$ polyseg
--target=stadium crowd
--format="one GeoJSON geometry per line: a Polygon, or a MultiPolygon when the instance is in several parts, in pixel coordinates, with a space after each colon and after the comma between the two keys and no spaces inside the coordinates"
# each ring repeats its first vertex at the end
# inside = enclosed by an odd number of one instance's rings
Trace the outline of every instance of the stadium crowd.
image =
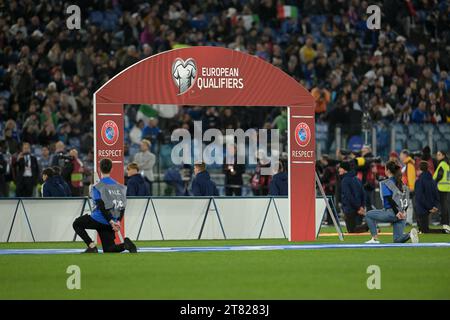
{"type": "MultiPolygon", "coordinates": [[[[327,151],[332,149],[335,126],[341,126],[345,136],[361,135],[363,118],[368,114],[371,122],[400,123],[450,123],[449,75],[448,46],[450,41],[449,18],[450,7],[445,0],[375,1],[383,7],[381,31],[368,30],[366,25],[368,1],[346,1],[308,0],[301,1],[249,0],[166,1],[112,0],[99,1],[12,0],[1,3],[0,28],[0,196],[35,196],[44,168],[53,167],[45,176],[60,174],[70,187],[71,195],[84,195],[92,179],[93,157],[92,93],[119,71],[144,58],[169,49],[199,45],[223,46],[257,56],[284,70],[311,91],[316,100],[316,120],[328,124],[327,151]],[[82,7],[82,30],[67,30],[64,9],[73,3],[82,7]]],[[[149,182],[154,181],[154,167],[159,161],[154,154],[159,152],[158,145],[167,143],[173,130],[179,128],[192,129],[194,119],[203,121],[203,128],[276,128],[285,134],[287,127],[287,114],[276,107],[234,108],[141,105],[126,107],[126,157],[140,166],[149,182]]],[[[254,194],[268,194],[271,178],[258,175],[258,166],[251,175],[250,184],[254,194]]],[[[239,188],[243,185],[242,174],[249,168],[239,168],[237,177],[224,167],[223,172],[232,186],[226,189],[226,194],[240,194],[239,188]]]]}
{"type": "MultiPolygon", "coordinates": [[[[337,150],[335,160],[328,155],[324,155],[316,162],[316,170],[322,182],[325,194],[333,198],[336,205],[342,209],[349,232],[356,232],[367,231],[367,225],[361,225],[362,217],[366,210],[371,210],[381,206],[377,201],[378,197],[376,191],[380,191],[380,183],[387,178],[385,165],[379,157],[374,157],[370,146],[363,146],[362,151],[354,152],[347,150],[337,150]],[[344,185],[343,180],[349,176],[358,180],[358,186],[351,188],[344,185]],[[358,202],[350,211],[347,207],[352,207],[352,203],[358,202]],[[343,173],[341,168],[346,169],[343,173]],[[348,198],[352,199],[349,204],[348,198]],[[362,208],[362,212],[357,211],[362,208]]],[[[439,218],[441,225],[449,226],[450,178],[449,167],[450,161],[445,151],[438,151],[434,157],[431,153],[430,148],[427,146],[419,152],[413,153],[406,149],[398,153],[394,151],[390,153],[388,161],[396,164],[401,170],[401,180],[408,188],[410,194],[406,222],[411,225],[427,212],[433,208],[433,214],[440,212],[432,218],[439,218]],[[429,174],[426,192],[422,190],[422,180],[429,174]]],[[[332,223],[331,217],[328,215],[328,224],[332,223]]]]}

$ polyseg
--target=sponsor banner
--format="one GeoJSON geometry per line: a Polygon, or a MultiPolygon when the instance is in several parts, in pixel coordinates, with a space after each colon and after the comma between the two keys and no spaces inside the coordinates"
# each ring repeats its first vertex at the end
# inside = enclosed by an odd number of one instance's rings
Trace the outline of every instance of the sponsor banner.
{"type": "Polygon", "coordinates": [[[290,241],[307,241],[315,239],[315,215],[311,215],[310,212],[315,212],[315,139],[314,135],[315,131],[315,120],[309,109],[305,107],[290,107],[290,168],[289,172],[290,178],[291,194],[290,198],[291,204],[291,208],[290,241]]]}
{"type": "Polygon", "coordinates": [[[148,58],[120,73],[96,93],[96,102],[101,103],[119,102],[125,104],[139,104],[143,103],[156,104],[201,105],[219,105],[280,106],[299,105],[308,101],[313,101],[311,95],[288,75],[272,65],[257,57],[228,49],[219,47],[189,47],[165,52],[148,58]]]}
{"type": "Polygon", "coordinates": [[[289,121],[290,131],[289,135],[290,141],[291,239],[298,241],[313,240],[315,235],[314,214],[315,199],[314,166],[315,157],[314,126],[314,100],[310,93],[291,77],[269,63],[257,57],[227,48],[200,46],[167,51],[145,59],[119,73],[94,93],[97,106],[96,119],[96,161],[109,156],[114,162],[113,177],[119,181],[123,182],[123,104],[143,104],[213,106],[274,106],[283,107],[290,106],[291,116],[302,116],[303,118],[291,117],[289,121]],[[121,116],[101,116],[100,113],[117,113],[121,116]]]}
{"type": "MultiPolygon", "coordinates": [[[[122,104],[106,104],[96,103],[96,110],[95,118],[96,122],[96,137],[95,154],[96,172],[100,179],[100,161],[104,158],[112,159],[113,165],[111,177],[120,183],[124,183],[124,116],[124,108],[122,104]]],[[[121,230],[124,236],[125,227],[124,226],[124,218],[121,224],[121,230]]],[[[117,234],[114,242],[119,243],[121,242],[117,234]]],[[[100,243],[100,237],[96,240],[100,243]]]]}
{"type": "Polygon", "coordinates": [[[110,158],[113,162],[113,169],[111,174],[112,178],[121,183],[124,183],[124,166],[123,162],[124,142],[124,125],[123,123],[124,109],[122,104],[101,104],[97,103],[96,108],[96,155],[97,173],[100,174],[99,163],[102,158],[110,158]]]}

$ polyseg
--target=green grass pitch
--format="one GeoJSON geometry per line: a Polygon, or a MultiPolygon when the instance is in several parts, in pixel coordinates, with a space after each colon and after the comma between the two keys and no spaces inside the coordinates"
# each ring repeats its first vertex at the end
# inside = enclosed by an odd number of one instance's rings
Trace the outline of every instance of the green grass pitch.
{"type": "MultiPolygon", "coordinates": [[[[274,251],[194,252],[83,255],[75,254],[53,255],[0,255],[0,299],[450,299],[450,248],[394,248],[370,249],[280,250],[274,251]],[[66,281],[69,276],[66,272],[68,265],[78,265],[81,270],[81,290],[67,290],[66,281]],[[368,290],[366,283],[370,275],[366,273],[368,265],[378,265],[381,269],[381,290],[368,290]]],[[[165,241],[137,242],[140,247],[159,246],[175,247],[181,246],[262,245],[290,244],[285,240],[201,240],[197,241],[165,241]]],[[[38,243],[32,244],[10,243],[0,245],[0,249],[13,248],[83,248],[82,243],[38,243]]],[[[450,235],[421,235],[421,242],[450,242],[450,235]]],[[[367,235],[347,237],[344,243],[361,243],[368,239],[367,235]]],[[[315,243],[339,243],[338,237],[321,237],[315,243]]],[[[392,243],[392,236],[381,236],[382,243],[392,243]]],[[[386,227],[381,231],[390,231],[386,227]]]]}

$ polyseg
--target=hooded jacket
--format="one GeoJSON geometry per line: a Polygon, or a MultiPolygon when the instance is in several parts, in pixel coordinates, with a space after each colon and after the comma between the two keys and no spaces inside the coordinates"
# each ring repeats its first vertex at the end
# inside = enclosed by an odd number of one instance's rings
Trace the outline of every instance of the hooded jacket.
{"type": "Polygon", "coordinates": [[[275,196],[283,196],[288,195],[288,174],[285,172],[282,172],[275,174],[272,179],[269,186],[269,194],[275,196]]]}
{"type": "Polygon", "coordinates": [[[145,180],[142,176],[141,174],[136,174],[129,177],[127,183],[127,191],[126,195],[129,196],[150,196],[149,187],[145,180]]]}
{"type": "Polygon", "coordinates": [[[438,208],[439,202],[439,198],[437,186],[436,182],[434,181],[430,172],[426,171],[421,174],[415,184],[415,197],[416,213],[419,215],[424,215],[428,214],[430,210],[434,207],[438,208]]]}
{"type": "Polygon", "coordinates": [[[358,178],[357,179],[354,170],[346,173],[342,176],[341,185],[341,196],[342,208],[344,213],[352,213],[357,212],[360,208],[365,206],[364,190],[361,183],[358,178]]]}
{"type": "Polygon", "coordinates": [[[217,188],[215,184],[211,179],[209,173],[206,171],[202,171],[197,174],[193,180],[192,185],[192,194],[195,196],[218,196],[218,192],[217,188]]]}
{"type": "Polygon", "coordinates": [[[70,197],[72,195],[70,187],[66,181],[59,175],[55,175],[57,176],[53,176],[53,177],[58,184],[62,185],[63,189],[65,193],[65,196],[70,197]]]}
{"type": "Polygon", "coordinates": [[[68,196],[65,191],[64,187],[57,178],[57,176],[52,176],[47,179],[43,185],[42,190],[43,197],[63,197],[68,196]]]}

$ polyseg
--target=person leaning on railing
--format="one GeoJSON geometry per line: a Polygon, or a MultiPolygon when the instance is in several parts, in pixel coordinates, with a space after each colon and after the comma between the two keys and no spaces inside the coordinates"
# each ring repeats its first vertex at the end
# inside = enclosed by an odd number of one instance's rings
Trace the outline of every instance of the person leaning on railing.
{"type": "Polygon", "coordinates": [[[206,169],[206,164],[203,162],[194,164],[194,172],[195,176],[192,182],[192,196],[219,196],[218,191],[215,183],[211,179],[209,174],[206,169]]]}
{"type": "Polygon", "coordinates": [[[149,185],[143,177],[139,171],[139,167],[136,162],[132,162],[127,165],[127,174],[128,178],[127,183],[127,191],[126,196],[150,196],[149,185]]]}
{"type": "Polygon", "coordinates": [[[274,175],[273,176],[271,181],[269,185],[269,195],[276,196],[287,196],[288,194],[288,176],[287,171],[285,168],[286,166],[282,163],[284,162],[280,162],[278,172],[274,175]]]}
{"type": "Polygon", "coordinates": [[[45,168],[42,173],[42,179],[44,183],[42,187],[42,196],[45,197],[63,197],[70,196],[70,194],[67,194],[65,190],[65,186],[63,186],[58,178],[58,176],[55,176],[54,171],[52,168],[45,168]]]}

